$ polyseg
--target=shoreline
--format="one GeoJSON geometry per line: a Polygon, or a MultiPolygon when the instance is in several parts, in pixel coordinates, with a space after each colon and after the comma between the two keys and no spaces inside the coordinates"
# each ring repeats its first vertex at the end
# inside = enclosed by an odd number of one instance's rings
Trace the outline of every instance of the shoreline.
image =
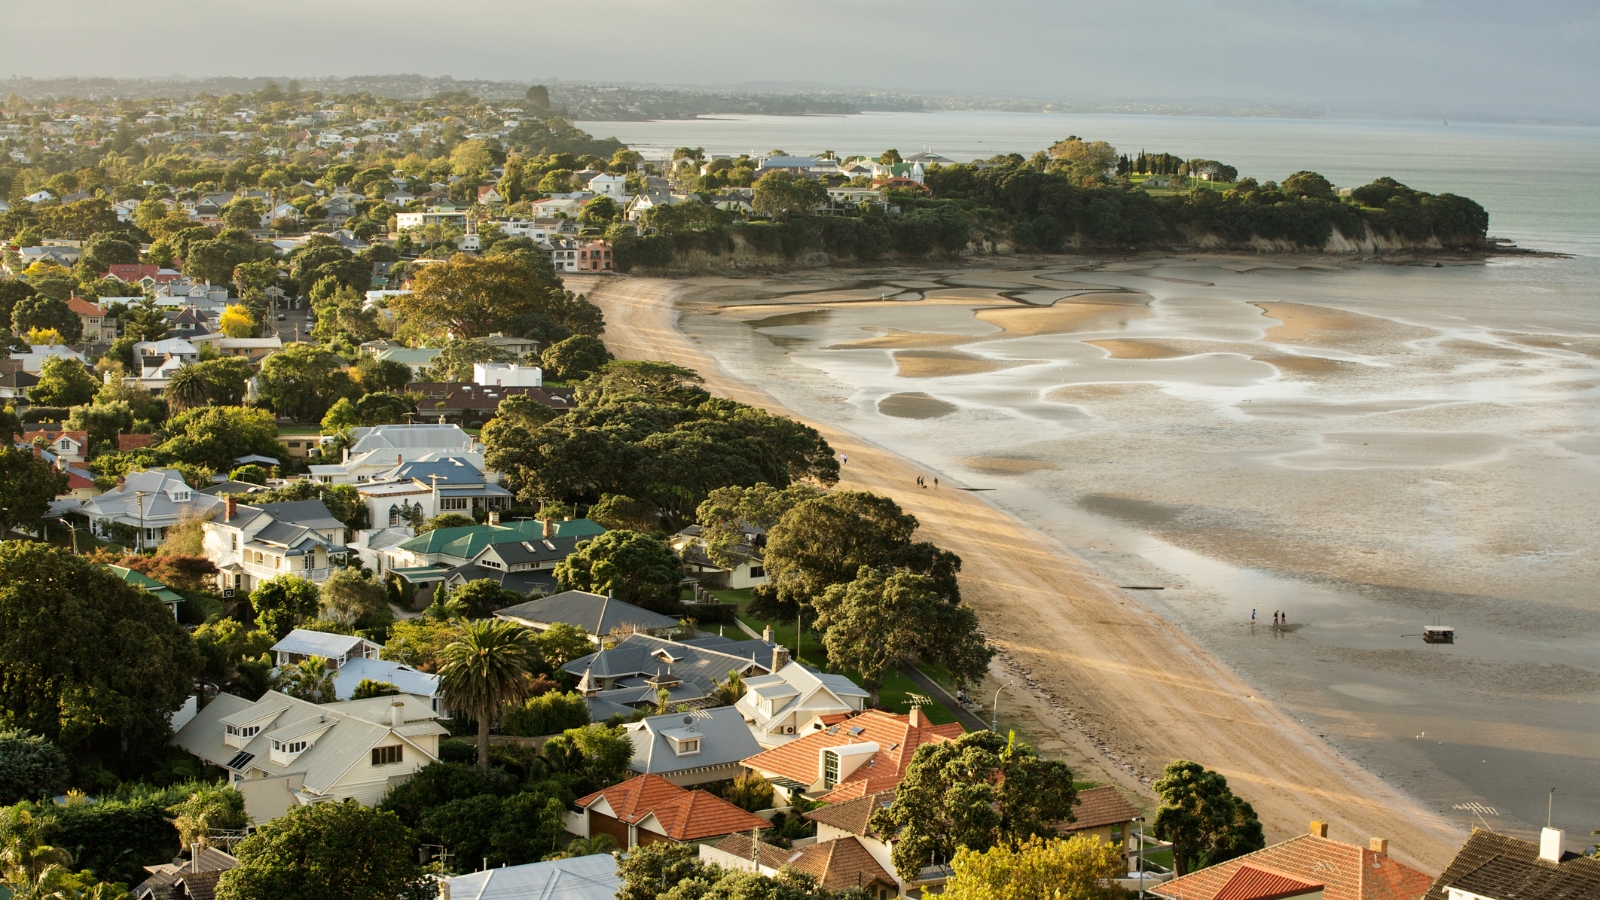
{"type": "Polygon", "coordinates": [[[970,492],[917,490],[913,483],[922,469],[861,437],[796,415],[760,388],[731,377],[710,354],[678,329],[679,303],[695,282],[640,278],[568,277],[569,287],[586,293],[607,315],[606,343],[619,358],[663,358],[698,370],[715,393],[808,422],[851,460],[841,473],[840,488],[868,490],[888,496],[917,517],[925,537],[963,557],[962,590],[1002,655],[990,674],[1019,682],[1006,696],[1013,710],[1019,704],[1104,776],[1150,802],[1149,782],[1173,758],[1191,758],[1219,771],[1257,809],[1271,842],[1300,833],[1311,818],[1333,823],[1334,837],[1357,844],[1372,836],[1391,838],[1396,858],[1436,871],[1452,856],[1465,834],[1330,745],[1252,687],[1176,625],[1129,597],[1047,536],[970,492]]]}

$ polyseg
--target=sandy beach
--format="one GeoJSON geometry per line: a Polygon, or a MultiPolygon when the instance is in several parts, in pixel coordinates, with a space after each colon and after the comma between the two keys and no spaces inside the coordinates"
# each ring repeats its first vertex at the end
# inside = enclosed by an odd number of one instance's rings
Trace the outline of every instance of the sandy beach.
{"type": "MultiPolygon", "coordinates": [[[[1091,780],[1112,781],[1149,800],[1149,780],[1175,757],[1198,760],[1224,773],[1237,792],[1253,803],[1273,841],[1301,832],[1312,818],[1329,821],[1333,837],[1362,844],[1371,836],[1386,837],[1396,858],[1438,872],[1465,836],[1463,831],[1342,754],[1257,691],[1171,622],[1140,604],[1044,534],[986,502],[982,494],[955,489],[919,490],[914,481],[922,471],[904,459],[847,432],[812,421],[836,449],[848,456],[839,487],[888,495],[919,519],[922,537],[961,554],[963,595],[976,608],[991,639],[1005,654],[992,673],[998,679],[1019,679],[1005,703],[1021,702],[1072,751],[1065,754],[1091,780]]],[[[571,277],[568,287],[585,293],[606,312],[606,343],[618,357],[665,359],[699,370],[713,392],[778,413],[795,415],[759,386],[731,377],[709,353],[677,329],[677,301],[689,287],[740,286],[732,280],[599,279],[571,277]]],[[[1082,329],[1088,321],[1126,321],[1144,309],[1111,295],[1061,303],[1062,308],[983,310],[980,322],[1023,335],[1082,329]]],[[[941,364],[971,367],[963,357],[931,356],[950,344],[934,337],[888,334],[876,347],[922,350],[912,359],[929,375],[941,364]]],[[[1024,459],[991,458],[972,462],[1000,471],[1029,471],[1048,465],[1024,459]]],[[[1101,351],[1166,358],[1170,347],[1111,345],[1101,351]]],[[[914,418],[939,411],[924,396],[907,396],[900,407],[914,418]]]]}

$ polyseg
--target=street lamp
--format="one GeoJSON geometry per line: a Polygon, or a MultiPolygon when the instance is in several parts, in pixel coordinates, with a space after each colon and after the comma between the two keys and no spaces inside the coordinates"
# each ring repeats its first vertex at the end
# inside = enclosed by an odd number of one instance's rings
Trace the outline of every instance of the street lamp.
{"type": "Polygon", "coordinates": [[[139,530],[137,536],[138,553],[142,554],[145,549],[145,536],[144,521],[145,509],[143,499],[153,492],[142,491],[135,491],[136,500],[138,504],[139,512],[139,530]]]}
{"type": "Polygon", "coordinates": [[[1013,681],[1001,686],[995,693],[995,698],[992,706],[991,731],[997,731],[998,701],[1001,692],[1013,686],[1015,682],[1013,681]]]}

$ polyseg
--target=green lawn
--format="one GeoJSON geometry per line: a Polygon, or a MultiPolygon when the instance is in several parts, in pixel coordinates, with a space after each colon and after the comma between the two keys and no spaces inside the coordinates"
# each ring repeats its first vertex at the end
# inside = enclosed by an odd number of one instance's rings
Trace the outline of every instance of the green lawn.
{"type": "MultiPolygon", "coordinates": [[[[769,624],[772,624],[774,641],[795,650],[795,622],[782,623],[769,623],[750,615],[746,610],[753,599],[753,592],[748,589],[738,590],[715,590],[711,592],[724,602],[736,604],[739,608],[738,618],[759,634],[769,624]]],[[[880,691],[880,706],[898,713],[910,712],[910,693],[921,693],[909,678],[897,671],[887,674],[880,691]]],[[[798,658],[809,665],[829,671],[826,662],[826,653],[818,635],[808,632],[804,636],[798,658]]],[[[923,712],[935,725],[957,721],[954,715],[935,699],[923,706],[923,712]]],[[[944,687],[950,678],[941,667],[923,667],[923,671],[944,687]]],[[[858,674],[847,671],[839,671],[859,684],[861,680],[858,674]]]]}
{"type": "Polygon", "coordinates": [[[321,431],[320,424],[288,424],[280,425],[278,430],[280,435],[292,435],[296,436],[315,435],[320,435],[321,431]]]}

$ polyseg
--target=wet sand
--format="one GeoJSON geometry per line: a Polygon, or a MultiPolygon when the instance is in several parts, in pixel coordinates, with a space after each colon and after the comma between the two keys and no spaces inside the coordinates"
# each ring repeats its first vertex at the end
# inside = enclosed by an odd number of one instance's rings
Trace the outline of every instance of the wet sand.
{"type": "MultiPolygon", "coordinates": [[[[914,479],[927,471],[867,440],[812,417],[809,422],[849,458],[840,486],[887,494],[919,518],[922,536],[963,556],[962,591],[978,611],[991,640],[1006,654],[993,673],[1000,678],[1020,677],[1018,699],[1042,725],[1052,728],[1067,756],[1098,768],[1084,776],[1118,783],[1149,799],[1149,781],[1173,758],[1196,758],[1221,771],[1261,814],[1270,840],[1299,833],[1311,818],[1331,821],[1333,837],[1359,842],[1372,835],[1391,837],[1394,855],[1435,872],[1447,861],[1466,833],[1341,753],[1279,705],[1270,701],[1170,620],[1125,594],[1084,559],[1066,551],[1051,537],[965,490],[917,490],[914,479]]],[[[713,392],[792,416],[769,392],[733,376],[707,349],[678,330],[679,303],[694,283],[648,279],[570,279],[607,313],[606,344],[622,358],[666,358],[701,371],[713,392]]],[[[1054,470],[1053,464],[981,458],[980,466],[1045,476],[1054,470]]],[[[1092,315],[1095,320],[1121,322],[1139,319],[1138,310],[1112,304],[1092,315]]],[[[1059,321],[1038,330],[1040,337],[1065,326],[1059,321]]]]}

